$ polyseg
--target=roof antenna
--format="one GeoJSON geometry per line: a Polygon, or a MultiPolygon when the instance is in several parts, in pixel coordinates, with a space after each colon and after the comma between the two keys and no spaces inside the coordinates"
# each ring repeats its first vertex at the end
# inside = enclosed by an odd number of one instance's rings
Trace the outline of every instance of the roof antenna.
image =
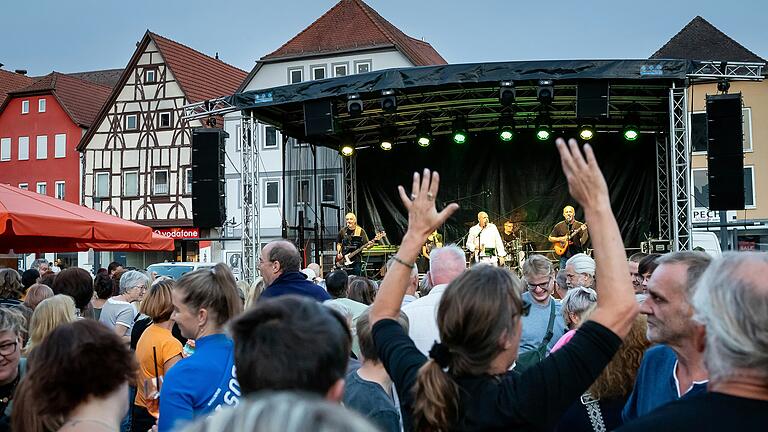
{"type": "Polygon", "coordinates": [[[218,60],[219,60],[219,54],[217,51],[215,54],[215,59],[218,60]]]}

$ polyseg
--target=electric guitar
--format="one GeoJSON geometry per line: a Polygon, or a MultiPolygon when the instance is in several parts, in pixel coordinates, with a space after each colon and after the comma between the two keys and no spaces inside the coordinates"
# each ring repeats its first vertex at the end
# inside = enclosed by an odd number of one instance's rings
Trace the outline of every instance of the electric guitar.
{"type": "Polygon", "coordinates": [[[381,231],[376,234],[374,238],[357,249],[345,255],[340,259],[337,256],[335,266],[338,269],[342,268],[346,266],[351,266],[353,263],[352,259],[358,254],[386,236],[385,231],[381,231]]]}
{"type": "Polygon", "coordinates": [[[587,225],[583,223],[580,227],[575,229],[568,234],[566,240],[562,241],[553,242],[554,250],[557,256],[561,256],[567,251],[571,238],[578,233],[587,229],[587,225]]]}

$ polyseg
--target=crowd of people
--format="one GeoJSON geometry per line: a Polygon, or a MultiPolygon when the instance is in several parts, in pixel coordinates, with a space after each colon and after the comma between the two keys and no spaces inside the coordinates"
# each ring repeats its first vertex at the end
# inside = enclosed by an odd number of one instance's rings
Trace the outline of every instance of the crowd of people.
{"type": "Polygon", "coordinates": [[[336,269],[322,276],[318,266],[301,269],[301,255],[292,243],[278,240],[263,247],[259,259],[260,279],[253,285],[238,283],[224,263],[188,273],[176,280],[124,269],[115,262],[92,277],[85,269],[67,268],[53,274],[47,262],[23,273],[0,268],[0,430],[31,431],[354,431],[540,430],[545,431],[736,430],[764,430],[768,415],[768,288],[761,276],[768,268],[768,253],[732,252],[715,259],[702,252],[681,251],[662,255],[626,255],[605,182],[590,147],[557,140],[571,195],[580,205],[589,224],[594,258],[578,252],[556,267],[544,256],[532,255],[522,264],[522,279],[503,267],[481,264],[467,268],[464,251],[453,244],[431,248],[427,275],[420,283],[416,263],[429,236],[458,208],[454,203],[438,210],[439,174],[434,172],[415,173],[410,188],[398,189],[408,216],[407,230],[381,284],[336,269]]]}

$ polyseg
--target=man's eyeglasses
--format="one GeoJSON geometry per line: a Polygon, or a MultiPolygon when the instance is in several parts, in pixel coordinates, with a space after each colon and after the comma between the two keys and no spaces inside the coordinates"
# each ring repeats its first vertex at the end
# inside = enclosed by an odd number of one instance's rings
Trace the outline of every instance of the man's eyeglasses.
{"type": "Polygon", "coordinates": [[[526,283],[528,291],[532,291],[536,289],[536,288],[540,288],[546,290],[552,280],[551,276],[547,281],[542,283],[536,284],[526,283]]]}
{"type": "Polygon", "coordinates": [[[13,342],[7,343],[0,345],[0,355],[3,356],[8,356],[14,354],[16,351],[19,343],[18,340],[13,342]]]}

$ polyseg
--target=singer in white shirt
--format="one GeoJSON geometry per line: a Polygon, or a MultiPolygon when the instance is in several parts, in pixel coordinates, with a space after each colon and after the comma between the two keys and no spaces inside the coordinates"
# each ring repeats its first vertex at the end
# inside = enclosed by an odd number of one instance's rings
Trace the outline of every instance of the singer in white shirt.
{"type": "Polygon", "coordinates": [[[486,212],[478,212],[478,224],[471,227],[467,239],[466,248],[475,255],[475,259],[480,262],[482,258],[495,256],[499,258],[499,265],[503,264],[506,253],[500,234],[496,226],[489,222],[489,218],[486,212]],[[487,249],[494,249],[495,254],[488,253],[487,249]]]}

